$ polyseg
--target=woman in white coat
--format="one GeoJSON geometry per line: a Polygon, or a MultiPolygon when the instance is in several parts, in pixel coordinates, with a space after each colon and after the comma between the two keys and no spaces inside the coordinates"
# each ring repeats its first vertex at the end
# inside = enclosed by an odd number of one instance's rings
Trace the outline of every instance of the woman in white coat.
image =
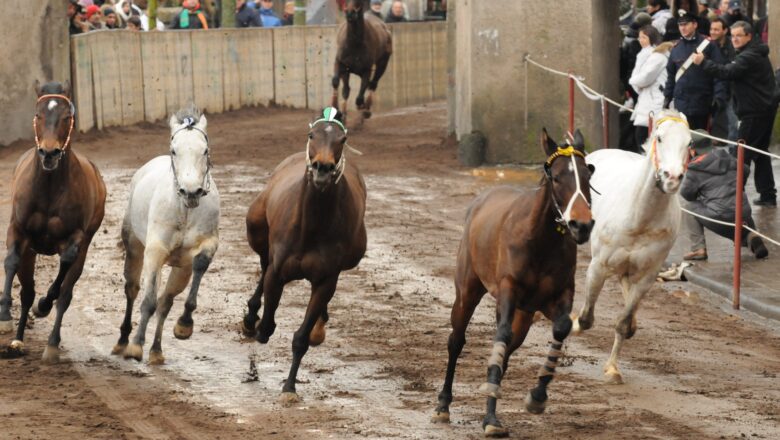
{"type": "Polygon", "coordinates": [[[671,48],[674,44],[669,42],[661,44],[662,37],[656,28],[651,25],[640,28],[638,40],[642,49],[637,55],[635,67],[628,82],[638,94],[637,102],[631,119],[635,128],[636,145],[641,147],[648,137],[648,126],[650,114],[658,114],[662,109],[664,100],[663,87],[667,78],[666,68],[671,48]]]}

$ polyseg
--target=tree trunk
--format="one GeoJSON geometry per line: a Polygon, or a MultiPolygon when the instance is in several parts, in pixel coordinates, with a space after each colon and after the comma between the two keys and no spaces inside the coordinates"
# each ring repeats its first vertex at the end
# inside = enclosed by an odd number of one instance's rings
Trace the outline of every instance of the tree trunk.
{"type": "Polygon", "coordinates": [[[225,28],[232,28],[236,27],[235,16],[236,0],[222,0],[221,5],[221,26],[225,28]]]}
{"type": "Polygon", "coordinates": [[[148,24],[148,30],[157,30],[157,12],[158,0],[148,0],[147,6],[148,24]]]}
{"type": "Polygon", "coordinates": [[[306,0],[295,0],[295,9],[293,21],[293,24],[297,26],[300,25],[306,25],[306,0]]]}

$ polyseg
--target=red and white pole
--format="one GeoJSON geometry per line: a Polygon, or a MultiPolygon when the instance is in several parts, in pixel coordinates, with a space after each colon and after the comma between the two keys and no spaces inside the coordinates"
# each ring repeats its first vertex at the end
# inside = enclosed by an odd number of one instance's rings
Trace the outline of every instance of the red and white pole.
{"type": "Polygon", "coordinates": [[[574,90],[575,84],[573,75],[570,71],[569,76],[569,133],[574,133],[574,90]]]}

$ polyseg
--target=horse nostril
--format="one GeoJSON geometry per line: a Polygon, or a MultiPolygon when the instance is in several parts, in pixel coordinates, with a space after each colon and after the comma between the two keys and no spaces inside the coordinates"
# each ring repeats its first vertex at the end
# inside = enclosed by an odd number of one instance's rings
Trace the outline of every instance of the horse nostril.
{"type": "Polygon", "coordinates": [[[195,196],[199,196],[203,195],[204,192],[202,188],[198,188],[195,192],[194,194],[195,196]]]}
{"type": "Polygon", "coordinates": [[[186,195],[186,191],[182,188],[180,188],[178,192],[182,196],[186,195]]]}
{"type": "Polygon", "coordinates": [[[671,175],[668,171],[664,171],[663,174],[664,177],[668,179],[671,175]]]}
{"type": "Polygon", "coordinates": [[[570,220],[568,223],[568,227],[573,230],[576,230],[580,228],[580,223],[574,220],[570,220]]]}

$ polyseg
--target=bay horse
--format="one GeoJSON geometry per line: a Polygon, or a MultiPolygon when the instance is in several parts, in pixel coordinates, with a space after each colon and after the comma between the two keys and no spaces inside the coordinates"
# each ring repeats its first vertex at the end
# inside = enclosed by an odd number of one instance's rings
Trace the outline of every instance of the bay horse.
{"type": "Polygon", "coordinates": [[[611,354],[604,368],[606,383],[619,384],[624,381],[617,365],[619,352],[625,340],[631,338],[637,330],[636,314],[640,301],[652,286],[663,263],[673,245],[678,233],[681,213],[677,194],[688,165],[691,137],[687,120],[684,115],[673,110],[663,110],[655,121],[651,135],[643,146],[647,154],[643,156],[632,152],[614,149],[600,150],[588,156],[588,162],[602,170],[593,181],[593,188],[601,193],[593,200],[593,213],[600,219],[592,233],[591,246],[592,259],[587,271],[585,302],[578,317],[574,316],[573,331],[577,334],[590,328],[594,321],[594,307],[606,278],[613,275],[618,278],[625,302],[624,309],[617,319],[614,342],[611,354]]]}
{"type": "Polygon", "coordinates": [[[387,25],[378,18],[372,14],[366,14],[368,0],[348,0],[345,6],[346,22],[341,24],[338,30],[337,39],[338,48],[334,68],[334,75],[332,81],[333,93],[331,106],[338,109],[338,92],[339,82],[343,82],[342,95],[344,102],[341,108],[342,118],[346,123],[348,100],[350,93],[349,78],[351,74],[357,74],[361,79],[360,89],[355,103],[362,112],[363,118],[370,118],[373,95],[392,55],[392,36],[387,25]],[[368,88],[368,96],[364,95],[368,88]],[[372,67],[374,70],[372,78],[372,67]]]}
{"type": "Polygon", "coordinates": [[[509,434],[496,417],[496,404],[501,395],[500,385],[511,355],[523,342],[531,326],[535,312],[539,311],[553,323],[553,338],[546,363],[538,372],[538,384],[526,397],[526,410],[536,414],[543,412],[547,398],[546,388],[553,378],[564,341],[571,329],[570,315],[574,293],[577,246],[587,241],[594,223],[589,206],[590,202],[589,180],[594,168],[585,164],[584,139],[578,129],[567,145],[557,145],[543,128],[541,136],[542,149],[547,157],[541,185],[535,191],[504,186],[491,189],[476,198],[469,207],[463,236],[458,250],[455,280],[455,299],[451,314],[452,331],[448,341],[449,357],[444,385],[438,397],[439,403],[432,421],[449,423],[449,406],[452,400],[452,387],[457,360],[465,343],[465,332],[474,311],[487,291],[497,300],[497,329],[488,366],[487,381],[479,390],[487,395],[487,413],[483,421],[484,434],[489,437],[500,437],[509,434]]]}
{"type": "Polygon", "coordinates": [[[192,277],[192,282],[183,312],[173,329],[174,337],[187,340],[194,332],[192,314],[196,308],[200,283],[218,248],[218,227],[220,212],[220,196],[210,172],[211,168],[209,141],[206,131],[207,118],[198,110],[191,106],[177,112],[169,118],[170,135],[170,155],[159,156],[149,161],[135,173],[131,182],[130,197],[123,221],[121,235],[126,255],[124,268],[126,307],[124,319],[120,327],[120,338],[111,353],[142,361],[147,324],[151,316],[157,312],[157,324],[154,340],[149,353],[149,364],[164,364],[161,342],[164,322],[172,306],[174,297],[185,289],[192,277]],[[128,338],[132,328],[131,320],[133,304],[142,286],[144,290],[144,297],[140,308],[141,316],[133,342],[128,345],[128,338]],[[161,281],[161,272],[164,263],[172,267],[164,289],[158,298],[156,294],[161,281]]]}
{"type": "Polygon", "coordinates": [[[59,359],[60,329],[63,317],[72,299],[73,289],[82,272],[89,246],[103,219],[106,196],[106,187],[96,166],[72,148],[72,137],[76,110],[70,98],[70,85],[67,80],[64,84],[50,82],[42,86],[36,80],[35,87],[37,98],[33,123],[36,146],[23,154],[17,163],[11,184],[13,206],[6,241],[8,253],[5,259],[5,283],[3,295],[0,299],[0,332],[10,332],[12,328],[10,309],[12,304],[11,291],[14,276],[18,276],[21,287],[21,313],[15,338],[9,348],[18,355],[24,354],[23,338],[30,308],[37,317],[47,316],[57,300],[57,315],[42,358],[44,363],[57,363],[59,359]],[[59,272],[47,293],[35,306],[34,273],[37,254],[60,256],[59,272]]]}
{"type": "Polygon", "coordinates": [[[250,246],[260,257],[262,273],[254,294],[248,301],[248,311],[243,320],[243,331],[248,336],[253,336],[261,343],[266,343],[274,332],[276,326],[274,318],[284,286],[292,280],[307,279],[311,284],[311,295],[303,322],[294,335],[292,342],[293,361],[281,398],[284,403],[296,402],[298,398],[295,387],[297,373],[302,359],[309,347],[321,344],[325,338],[325,325],[329,319],[327,307],[334,294],[340,273],[357,266],[365,253],[367,240],[364,218],[366,197],[366,186],[357,168],[352,162],[347,163],[344,149],[347,139],[347,131],[336,108],[325,108],[320,118],[311,123],[305,152],[299,152],[288,157],[275,169],[265,188],[251,204],[246,217],[247,237],[250,246]],[[258,311],[261,306],[263,296],[265,301],[262,319],[258,322],[258,311]]]}

